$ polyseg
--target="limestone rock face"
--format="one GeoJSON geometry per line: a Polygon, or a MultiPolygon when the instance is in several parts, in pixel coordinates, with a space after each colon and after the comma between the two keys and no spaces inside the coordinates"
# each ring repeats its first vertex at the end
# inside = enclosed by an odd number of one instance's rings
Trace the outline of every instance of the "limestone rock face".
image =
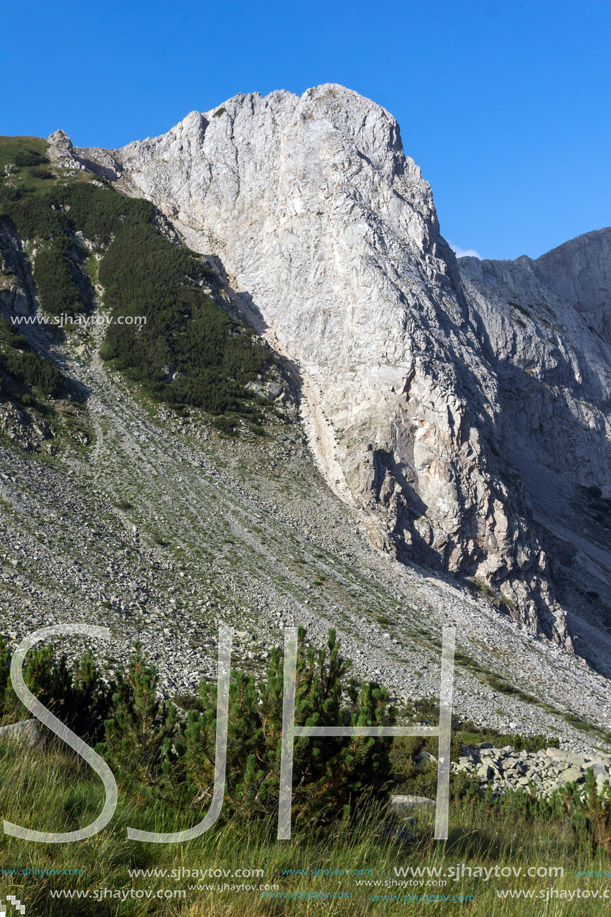
{"type": "MultiPolygon", "coordinates": [[[[497,282],[503,289],[511,276],[469,263],[463,275],[468,289],[465,294],[454,254],[441,236],[430,189],[414,162],[404,153],[398,125],[388,111],[339,85],[322,85],[299,96],[283,91],[237,96],[207,114],[194,112],[164,136],[133,143],[120,150],[75,150],[63,134],[52,135],[51,150],[59,163],[96,169],[129,193],[150,198],[183,234],[190,246],[221,260],[242,312],[300,371],[304,410],[313,448],[331,488],[362,510],[373,542],[397,556],[488,583],[508,601],[506,607],[530,628],[570,646],[564,613],[549,590],[547,557],[531,526],[524,489],[507,464],[504,378],[499,378],[499,352],[516,340],[487,292],[497,282]]],[[[542,266],[558,286],[558,295],[571,295],[572,274],[558,272],[552,259],[542,266]]],[[[533,365],[561,359],[555,351],[534,337],[530,345],[533,365]]],[[[584,298],[591,295],[583,279],[584,298]]]]}
{"type": "Polygon", "coordinates": [[[503,408],[499,431],[516,466],[523,467],[527,479],[536,465],[585,486],[599,486],[607,497],[611,495],[611,290],[611,228],[582,235],[535,260],[523,256],[515,261],[479,261],[473,258],[460,259],[460,271],[464,287],[481,328],[482,341],[492,349],[503,408]]]}

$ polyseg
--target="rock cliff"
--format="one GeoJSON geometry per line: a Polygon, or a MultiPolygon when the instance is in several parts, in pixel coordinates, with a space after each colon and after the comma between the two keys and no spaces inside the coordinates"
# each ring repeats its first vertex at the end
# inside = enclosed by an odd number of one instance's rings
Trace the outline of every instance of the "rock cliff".
{"type": "Polygon", "coordinates": [[[611,433],[609,411],[611,392],[611,228],[585,234],[533,261],[525,256],[513,261],[482,261],[472,258],[460,259],[460,270],[465,290],[480,322],[482,344],[491,348],[505,411],[502,420],[502,435],[511,451],[554,472],[584,485],[601,487],[606,497],[611,495],[611,433]]]}
{"type": "Polygon", "coordinates": [[[462,259],[461,266],[440,233],[430,188],[403,149],[398,124],[384,108],[338,85],[322,85],[299,96],[286,92],[240,95],[207,113],[194,112],[164,136],[133,143],[120,150],[75,149],[62,131],[51,136],[51,155],[63,165],[93,169],[130,193],[151,199],[184,235],[190,246],[221,261],[237,307],[299,371],[304,415],[315,455],[332,489],[363,512],[372,542],[400,558],[470,578],[503,599],[502,607],[531,629],[570,647],[565,611],[553,595],[544,532],[532,523],[527,476],[516,471],[516,456],[530,454],[543,466],[567,472],[587,484],[609,484],[608,387],[609,328],[601,303],[608,303],[609,233],[591,234],[534,262],[497,263],[462,259]],[[594,369],[589,361],[592,349],[598,354],[594,369]]]}

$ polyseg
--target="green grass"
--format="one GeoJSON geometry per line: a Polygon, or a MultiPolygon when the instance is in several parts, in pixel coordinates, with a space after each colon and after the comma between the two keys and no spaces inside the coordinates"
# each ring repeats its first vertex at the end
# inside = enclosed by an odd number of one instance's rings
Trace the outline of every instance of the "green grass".
{"type": "MultiPolygon", "coordinates": [[[[373,902],[372,894],[389,894],[389,888],[357,885],[357,881],[396,880],[395,868],[415,866],[447,869],[464,863],[465,875],[436,889],[417,882],[404,889],[392,888],[390,893],[472,895],[475,899],[467,904],[434,903],[435,914],[465,913],[479,917],[499,915],[600,915],[600,902],[582,900],[577,911],[553,900],[535,910],[523,901],[501,901],[495,891],[509,888],[535,890],[605,887],[607,881],[576,877],[575,871],[610,869],[611,859],[599,846],[595,851],[585,829],[579,832],[568,819],[533,812],[518,794],[501,804],[470,798],[451,801],[449,841],[432,841],[432,813],[420,814],[414,829],[406,825],[405,818],[385,808],[363,806],[350,822],[340,821],[321,834],[295,823],[291,841],[277,841],[275,820],[239,828],[228,823],[187,844],[151,845],[128,841],[126,826],[155,830],[175,830],[186,827],[184,817],[160,801],[152,803],[144,790],[121,790],[118,809],[111,824],[93,838],[76,844],[39,845],[5,835],[0,840],[3,867],[25,870],[83,870],[82,875],[0,875],[0,895],[14,894],[26,905],[28,915],[130,917],[159,914],[199,917],[238,913],[250,917],[323,914],[327,915],[422,914],[422,902],[373,902]],[[276,885],[293,898],[264,899],[258,891],[226,892],[187,890],[195,879],[130,876],[129,869],[204,869],[263,869],[264,878],[223,880],[232,883],[276,885]],[[91,894],[102,888],[139,892],[168,889],[185,892],[185,898],[113,900],[53,899],[50,890],[77,890],[91,894]],[[564,876],[552,878],[475,878],[468,875],[469,868],[528,867],[544,865],[564,868],[564,876]],[[283,875],[283,871],[313,869],[364,870],[363,876],[283,875]],[[335,892],[352,896],[325,902],[307,895],[335,892]]],[[[27,755],[6,740],[0,746],[0,782],[3,818],[37,830],[62,831],[80,828],[97,817],[103,802],[102,786],[88,766],[56,747],[31,749],[27,755]]],[[[201,881],[215,886],[221,879],[201,881]]]]}
{"type": "Polygon", "coordinates": [[[10,163],[22,168],[19,164],[27,158],[33,167],[38,167],[46,162],[47,143],[44,139],[36,137],[22,137],[0,136],[0,174],[4,175],[6,166],[10,163]]]}
{"type": "MultiPolygon", "coordinates": [[[[560,713],[563,719],[572,726],[596,738],[600,739],[608,744],[611,744],[611,733],[596,727],[578,715],[573,713],[560,713]]],[[[559,712],[553,708],[555,712],[559,712]]]]}
{"type": "Polygon", "coordinates": [[[508,682],[503,678],[480,664],[464,653],[457,652],[455,656],[455,662],[471,672],[495,690],[501,693],[537,707],[550,714],[559,716],[572,726],[589,735],[601,740],[607,744],[611,744],[611,733],[593,725],[576,714],[567,713],[508,682]]]}

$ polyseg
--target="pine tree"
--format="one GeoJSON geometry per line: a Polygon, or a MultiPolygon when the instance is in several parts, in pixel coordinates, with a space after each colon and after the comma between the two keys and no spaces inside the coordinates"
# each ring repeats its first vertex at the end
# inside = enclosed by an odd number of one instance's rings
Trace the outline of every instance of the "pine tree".
{"type": "MultiPolygon", "coordinates": [[[[281,758],[284,661],[278,649],[271,652],[266,679],[258,682],[240,672],[233,672],[230,682],[226,785],[222,817],[246,822],[256,817],[273,817],[277,815],[281,758]]],[[[294,817],[319,824],[343,813],[353,800],[364,793],[384,795],[390,777],[389,740],[364,737],[348,738],[297,738],[294,745],[294,776],[293,799],[294,817]]],[[[305,644],[305,630],[299,629],[298,643],[295,721],[297,725],[327,726],[348,725],[386,725],[392,721],[393,713],[389,708],[387,692],[374,682],[359,688],[346,680],[350,663],[341,656],[335,631],[330,631],[326,650],[316,651],[305,644]]],[[[205,808],[212,796],[215,762],[217,684],[202,682],[199,692],[201,710],[190,710],[177,744],[178,758],[171,771],[172,781],[200,808],[205,808]]]]}
{"type": "Polygon", "coordinates": [[[105,722],[105,736],[102,751],[109,764],[131,776],[139,783],[146,786],[158,786],[164,772],[172,758],[172,746],[176,728],[176,708],[172,705],[167,705],[158,698],[158,676],[154,666],[147,664],[141,645],[138,643],[125,671],[119,672],[115,692],[112,699],[112,716],[105,722]]]}
{"type": "Polygon", "coordinates": [[[112,700],[113,686],[104,681],[96,664],[93,652],[89,649],[81,657],[74,667],[72,675],[71,706],[74,712],[69,725],[80,736],[95,744],[103,738],[105,720],[109,716],[112,700]]]}

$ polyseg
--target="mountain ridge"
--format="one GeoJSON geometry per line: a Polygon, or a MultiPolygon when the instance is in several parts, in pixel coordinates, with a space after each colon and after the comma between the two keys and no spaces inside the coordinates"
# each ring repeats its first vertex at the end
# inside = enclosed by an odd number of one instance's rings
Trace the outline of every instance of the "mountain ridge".
{"type": "MultiPolygon", "coordinates": [[[[608,682],[568,651],[572,645],[602,672],[607,671],[609,639],[600,615],[602,598],[581,600],[599,605],[599,615],[582,616],[580,606],[570,608],[571,642],[556,633],[559,648],[548,641],[558,621],[526,615],[479,581],[468,591],[438,568],[433,574],[407,556],[398,561],[389,543],[383,553],[373,550],[363,536],[391,539],[398,510],[389,478],[401,486],[401,468],[376,448],[360,469],[355,495],[336,499],[330,478],[316,471],[299,422],[271,414],[261,438],[244,423],[242,438],[225,440],[197,407],[173,413],[100,358],[103,328],[77,329],[62,340],[47,338],[43,325],[31,343],[88,395],[79,410],[87,440],[44,439],[29,453],[2,423],[1,451],[6,474],[0,481],[0,532],[5,626],[11,638],[49,621],[92,617],[108,623],[120,648],[142,638],[170,691],[190,686],[198,673],[213,676],[216,620],[229,621],[240,633],[237,651],[247,668],[257,668],[265,657],[268,629],[303,622],[315,639],[323,639],[326,626],[337,626],[358,673],[420,696],[432,696],[438,688],[438,631],[444,622],[458,626],[460,689],[455,700],[462,713],[505,730],[556,733],[571,747],[583,747],[589,722],[608,726],[608,682]],[[53,442],[62,448],[44,456],[53,442]]],[[[359,239],[347,216],[363,213],[364,248],[373,272],[382,257],[376,239],[388,237],[390,254],[405,256],[383,290],[401,291],[407,303],[383,313],[383,328],[373,328],[375,347],[381,341],[402,350],[405,335],[426,348],[437,333],[443,348],[428,356],[449,358],[453,341],[480,353],[484,330],[467,292],[456,294],[457,272],[450,278],[451,261],[418,255],[421,236],[402,241],[391,234],[393,218],[419,229],[419,216],[385,187],[359,158],[357,176],[365,168],[376,193],[385,192],[385,220],[367,214],[354,186],[338,190],[341,221],[338,253],[353,250],[359,239]],[[401,288],[403,266],[410,282],[401,288]]],[[[430,431],[466,402],[468,420],[481,410],[486,432],[502,427],[484,396],[498,397],[498,362],[488,333],[486,360],[473,364],[474,378],[459,378],[460,368],[424,359],[408,390],[429,387],[430,431]]],[[[308,385],[324,400],[312,414],[325,423],[310,429],[310,441],[333,426],[323,413],[337,393],[320,374],[335,358],[332,347],[373,360],[377,353],[349,335],[367,331],[376,315],[372,296],[355,304],[348,321],[334,328],[333,300],[318,337],[334,332],[316,376],[312,371],[315,340],[308,340],[304,359],[290,363],[297,392],[308,385]]],[[[215,267],[218,301],[231,314],[246,316],[273,340],[258,299],[237,282],[219,239],[155,212],[155,219],[179,247],[179,231],[215,267]]],[[[50,147],[52,179],[35,178],[26,164],[3,179],[3,193],[15,194],[20,180],[35,193],[74,182],[106,182],[76,159],[61,166],[52,140],[50,147]]],[[[43,315],[35,284],[24,285],[3,262],[0,301],[7,317],[43,315]]],[[[392,378],[404,384],[410,363],[375,363],[371,377],[387,386],[375,417],[383,430],[385,406],[393,402],[392,378]]],[[[42,241],[16,237],[10,257],[34,266],[42,241]]],[[[537,519],[539,508],[524,524],[541,538],[563,540],[557,519],[554,534],[537,519]]],[[[107,311],[105,287],[94,270],[92,316],[107,311]]],[[[508,467],[507,489],[525,501],[528,483],[508,467]]],[[[363,373],[339,381],[346,398],[353,398],[363,373]]],[[[591,513],[606,511],[603,497],[588,493],[591,513]]],[[[472,433],[459,428],[465,452],[451,461],[469,457],[472,433]]],[[[572,551],[552,545],[550,567],[572,551]]],[[[130,174],[110,185],[134,194],[130,174]]],[[[343,147],[331,136],[331,156],[343,158],[343,147]]],[[[417,198],[428,199],[413,171],[417,198]]],[[[601,547],[586,563],[603,563],[601,547]]],[[[366,399],[358,421],[369,423],[366,399]]],[[[273,381],[274,397],[282,397],[281,384],[273,381]]],[[[476,467],[478,487],[487,481],[476,467]]],[[[299,194],[290,206],[299,215],[299,194]]],[[[259,263],[271,272],[275,261],[259,263]]],[[[96,254],[83,239],[89,258],[96,254]]]]}
{"type": "Polygon", "coordinates": [[[310,442],[329,483],[363,511],[373,542],[399,557],[469,577],[490,587],[528,626],[570,646],[565,612],[553,596],[546,553],[528,519],[530,513],[521,488],[506,484],[512,472],[504,467],[497,435],[498,381],[473,323],[458,263],[440,232],[430,187],[413,161],[404,154],[398,124],[386,110],[342,87],[329,83],[296,96],[285,91],[237,96],[205,114],[191,113],[166,135],[132,143],[120,151],[76,150],[76,159],[103,169],[127,191],[148,197],[169,219],[199,235],[199,250],[220,257],[232,282],[282,353],[299,363],[309,394],[302,407],[314,434],[310,442]]]}

